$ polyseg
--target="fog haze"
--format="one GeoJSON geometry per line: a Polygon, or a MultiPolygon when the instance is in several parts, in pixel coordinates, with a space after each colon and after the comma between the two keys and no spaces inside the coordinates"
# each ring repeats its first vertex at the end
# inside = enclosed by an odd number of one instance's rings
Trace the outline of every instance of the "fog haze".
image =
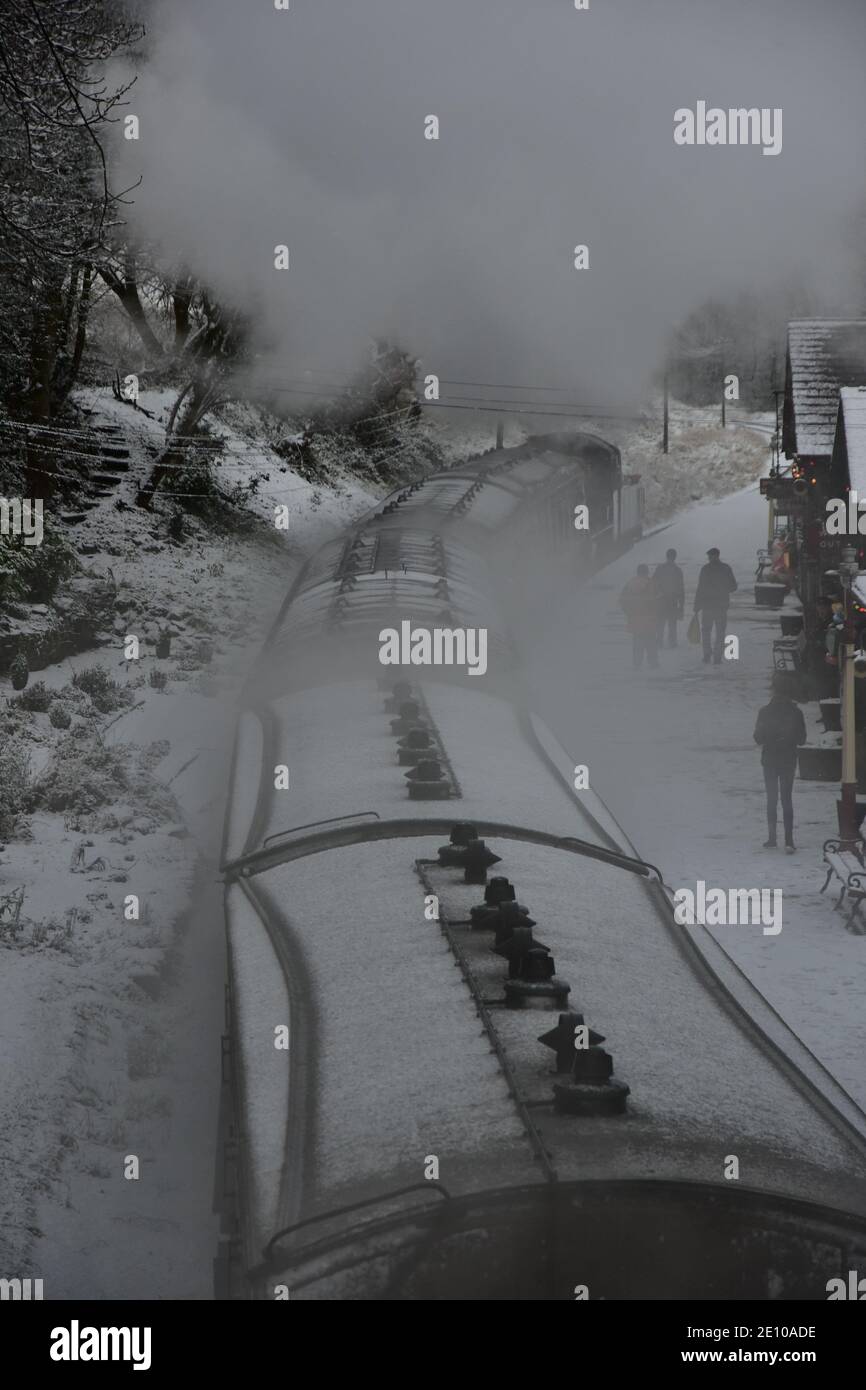
{"type": "Polygon", "coordinates": [[[579,386],[587,401],[635,401],[655,366],[668,328],[706,296],[800,280],[837,309],[855,289],[850,229],[864,181],[866,102],[860,61],[866,39],[866,7],[847,1],[770,0],[757,11],[745,0],[597,1],[580,13],[566,0],[527,4],[514,0],[421,0],[293,1],[290,12],[228,0],[173,0],[145,8],[150,33],[129,108],[142,120],[139,142],[119,140],[115,153],[125,181],[143,175],[130,210],[134,225],[240,303],[255,305],[278,371],[353,366],[372,334],[396,337],[442,377],[579,386]],[[758,147],[676,147],[673,112],[700,100],[719,106],[783,108],[783,152],[767,159],[758,147]],[[290,271],[273,270],[273,247],[290,247],[290,271]],[[438,142],[424,139],[424,119],[433,113],[441,122],[438,142]],[[573,247],[588,244],[590,269],[573,269],[573,247]]]}

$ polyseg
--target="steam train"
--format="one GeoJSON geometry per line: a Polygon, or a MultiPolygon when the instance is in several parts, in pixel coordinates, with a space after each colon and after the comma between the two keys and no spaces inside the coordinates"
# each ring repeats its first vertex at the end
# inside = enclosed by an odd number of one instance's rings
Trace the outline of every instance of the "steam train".
{"type": "Polygon", "coordinates": [[[248,684],[239,716],[223,847],[229,983],[217,1204],[223,1229],[214,1269],[217,1298],[281,1300],[672,1299],[825,1299],[827,1284],[866,1260],[866,1117],[736,970],[704,928],[679,926],[657,868],[643,861],[596,794],[578,789],[571,760],[524,700],[512,606],[539,615],[533,593],[597,566],[640,531],[641,493],[623,479],[617,450],[592,436],[548,437],[486,455],[400,490],[311,558],[291,588],[248,684]],[[483,676],[456,659],[382,666],[379,636],[406,623],[452,633],[484,628],[487,660],[483,676]],[[587,505],[592,527],[582,534],[572,525],[576,506],[587,505]]]}

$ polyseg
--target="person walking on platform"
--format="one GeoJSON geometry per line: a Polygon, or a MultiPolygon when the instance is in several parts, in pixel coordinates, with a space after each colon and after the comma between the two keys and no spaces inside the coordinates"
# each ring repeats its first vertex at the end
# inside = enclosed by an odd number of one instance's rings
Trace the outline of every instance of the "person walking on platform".
{"type": "Polygon", "coordinates": [[[628,581],[621,593],[619,603],[626,617],[633,641],[633,665],[635,670],[640,669],[645,654],[650,668],[658,668],[657,642],[658,596],[647,565],[640,564],[634,577],[628,581]]]}
{"type": "Polygon", "coordinates": [[[701,568],[694,604],[694,613],[701,613],[701,626],[703,645],[703,659],[705,663],[721,664],[726,632],[728,607],[731,594],[738,586],[730,566],[720,560],[720,550],[714,547],[707,550],[708,562],[701,568]],[[715,628],[715,641],[712,635],[715,628]]]}
{"type": "Polygon", "coordinates": [[[786,854],[795,853],[793,838],[793,807],[792,792],[797,761],[797,749],[808,740],[803,712],[786,694],[777,679],[769,703],[759,710],[753,738],[762,750],[761,757],[767,800],[768,839],[764,844],[765,849],[777,846],[777,806],[780,798],[782,806],[786,854]]]}
{"type": "Polygon", "coordinates": [[[677,647],[677,622],[684,617],[685,592],[683,573],[681,569],[676,563],[677,551],[672,548],[667,550],[665,563],[657,565],[653,578],[658,598],[658,620],[657,637],[659,648],[664,645],[665,628],[667,628],[669,648],[677,647]]]}

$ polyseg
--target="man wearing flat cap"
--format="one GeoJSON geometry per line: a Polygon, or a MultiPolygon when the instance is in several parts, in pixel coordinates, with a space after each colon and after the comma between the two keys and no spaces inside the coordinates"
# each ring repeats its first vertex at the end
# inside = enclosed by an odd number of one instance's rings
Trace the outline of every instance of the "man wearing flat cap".
{"type": "Polygon", "coordinates": [[[713,547],[707,551],[708,561],[701,569],[694,604],[694,613],[701,613],[701,625],[704,663],[721,664],[723,653],[730,596],[738,587],[730,566],[721,561],[719,548],[713,547]]]}

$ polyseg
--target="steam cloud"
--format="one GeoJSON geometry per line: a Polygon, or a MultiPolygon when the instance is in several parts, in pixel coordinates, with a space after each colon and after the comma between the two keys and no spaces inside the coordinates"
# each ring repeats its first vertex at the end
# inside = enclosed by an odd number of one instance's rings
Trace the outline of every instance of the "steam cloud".
{"type": "Polygon", "coordinates": [[[142,120],[139,142],[117,141],[116,174],[143,180],[130,215],[134,226],[241,303],[256,306],[280,376],[311,365],[347,370],[376,334],[395,336],[443,378],[576,385],[593,404],[635,401],[657,361],[667,328],[704,298],[797,276],[838,307],[854,289],[849,230],[864,190],[866,8],[857,0],[653,0],[594,0],[585,13],[563,0],[295,0],[288,13],[275,11],[269,0],[158,0],[145,6],[149,38],[129,107],[142,120]],[[771,161],[755,147],[677,147],[673,139],[673,112],[702,98],[711,105],[784,108],[784,149],[771,161]],[[273,270],[273,247],[290,246],[291,270],[273,270]],[[433,113],[442,123],[439,142],[424,140],[424,118],[433,113]],[[589,244],[590,269],[573,269],[573,247],[589,244]]]}

